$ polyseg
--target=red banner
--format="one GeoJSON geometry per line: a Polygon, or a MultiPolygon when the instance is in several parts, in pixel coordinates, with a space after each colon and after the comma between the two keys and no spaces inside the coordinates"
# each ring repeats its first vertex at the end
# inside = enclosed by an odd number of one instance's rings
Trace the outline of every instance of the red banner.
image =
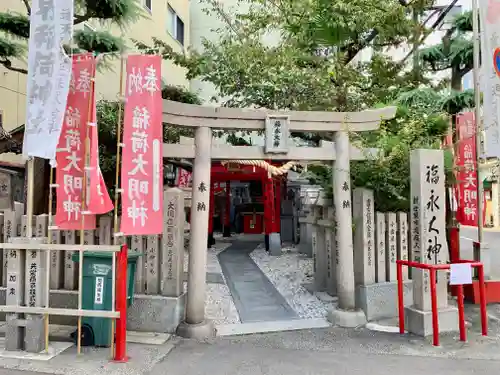
{"type": "Polygon", "coordinates": [[[126,100],[124,117],[123,146],[121,175],[122,197],[122,207],[121,232],[125,235],[149,235],[162,233],[163,221],[163,165],[162,146],[163,140],[161,82],[161,57],[152,55],[135,55],[127,58],[126,86],[126,100]]]}
{"type": "Polygon", "coordinates": [[[177,186],[180,188],[186,188],[191,187],[192,181],[192,173],[189,172],[179,167],[178,171],[177,182],[177,186]]]}
{"type": "Polygon", "coordinates": [[[92,120],[89,134],[90,140],[89,165],[87,182],[88,182],[86,193],[86,203],[87,211],[93,214],[103,214],[113,210],[114,206],[110,197],[99,166],[99,150],[98,135],[97,112],[95,100],[94,100],[92,112],[92,120]]]}
{"type": "Polygon", "coordinates": [[[86,204],[82,202],[85,173],[85,148],[87,137],[87,127],[89,122],[94,99],[93,91],[94,89],[93,80],[95,76],[95,59],[92,54],[73,55],[72,76],[65,115],[56,155],[56,182],[57,186],[56,199],[56,210],[55,223],[59,229],[75,230],[83,228],[89,230],[96,228],[95,215],[84,215],[86,220],[82,220],[82,212],[86,211],[86,204]]]}
{"type": "MultiPolygon", "coordinates": [[[[476,154],[476,127],[474,117],[474,113],[469,112],[459,114],[456,121],[457,127],[458,143],[456,159],[456,165],[458,169],[457,178],[459,184],[458,195],[458,204],[457,219],[461,224],[469,226],[477,226],[478,204],[477,188],[478,180],[476,154]]],[[[483,195],[483,223],[485,216],[485,201],[483,195]]]]}

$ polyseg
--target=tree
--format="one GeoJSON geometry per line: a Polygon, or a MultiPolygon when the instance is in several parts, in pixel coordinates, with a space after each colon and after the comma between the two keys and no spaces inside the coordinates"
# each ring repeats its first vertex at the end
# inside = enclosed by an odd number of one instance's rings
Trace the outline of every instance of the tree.
{"type": "MultiPolygon", "coordinates": [[[[22,62],[26,56],[27,48],[27,40],[29,36],[29,17],[31,10],[30,0],[19,0],[20,4],[24,4],[25,12],[21,13],[7,12],[0,12],[0,33],[0,64],[7,69],[21,73],[26,74],[27,70],[22,62]]],[[[142,16],[142,10],[137,1],[133,0],[75,0],[75,11],[74,24],[77,25],[86,22],[99,22],[110,26],[114,25],[122,28],[142,16]]],[[[100,30],[96,31],[86,28],[75,31],[73,45],[64,47],[74,52],[91,51],[98,53],[107,53],[106,57],[112,56],[113,52],[118,52],[124,50],[125,42],[121,37],[116,37],[108,31],[100,30]]]]}
{"type": "MultiPolygon", "coordinates": [[[[448,124],[446,115],[436,105],[436,101],[425,101],[431,116],[420,107],[423,99],[414,103],[399,103],[397,98],[411,97],[410,93],[423,84],[435,95],[434,86],[425,76],[408,70],[403,62],[391,59],[385,52],[402,44],[414,44],[422,34],[428,33],[427,28],[409,16],[432,5],[433,1],[400,2],[371,0],[330,1],[326,0],[295,1],[287,0],[249,0],[246,12],[230,14],[214,0],[207,0],[207,11],[216,14],[224,21],[225,27],[217,31],[219,39],[212,41],[204,40],[204,51],[191,51],[189,56],[177,54],[161,40],[154,39],[151,46],[141,43],[136,45],[147,53],[160,50],[164,57],[186,68],[190,78],[198,78],[214,84],[220,97],[225,99],[221,105],[239,107],[259,107],[271,109],[357,111],[384,103],[398,103],[401,107],[395,120],[383,123],[380,131],[361,135],[351,134],[351,141],[365,146],[380,147],[384,152],[378,159],[362,163],[353,163],[352,173],[354,186],[366,186],[374,189],[381,209],[408,209],[409,183],[409,152],[416,147],[436,147],[448,124]],[[371,50],[371,58],[365,61],[356,61],[356,56],[363,50],[371,50]]],[[[315,166],[310,168],[312,180],[325,186],[331,192],[331,171],[328,166],[315,166]]],[[[330,134],[294,134],[315,143],[324,138],[331,138],[330,134]]]]}
{"type": "MultiPolygon", "coordinates": [[[[400,104],[395,118],[389,121],[382,121],[379,131],[364,135],[356,135],[351,137],[351,142],[359,147],[370,148],[377,148],[381,151],[376,158],[360,161],[351,162],[352,187],[363,187],[373,190],[374,194],[375,209],[382,212],[409,211],[410,205],[410,154],[413,149],[424,148],[436,149],[440,147],[440,139],[448,131],[449,121],[446,115],[439,112],[428,117],[425,109],[421,109],[417,106],[407,107],[400,104]]],[[[332,168],[327,165],[315,165],[309,167],[311,182],[324,187],[327,194],[331,194],[332,168]]],[[[451,154],[446,153],[445,164],[447,171],[451,171],[451,154]]]]}
{"type": "MultiPolygon", "coordinates": [[[[273,0],[251,0],[245,13],[227,14],[215,0],[208,0],[207,11],[216,14],[224,20],[226,27],[217,30],[219,39],[215,41],[204,40],[204,52],[193,51],[188,57],[174,53],[170,47],[158,39],[153,40],[153,48],[162,50],[164,58],[173,60],[178,64],[187,68],[190,78],[196,77],[214,84],[220,97],[227,98],[222,105],[242,107],[252,106],[273,109],[318,110],[357,110],[372,106],[376,103],[394,97],[396,91],[403,86],[412,86],[421,83],[404,70],[404,65],[393,61],[383,54],[383,50],[413,41],[415,27],[421,27],[407,16],[416,7],[428,6],[433,1],[414,1],[411,6],[393,1],[382,2],[375,0],[336,1],[318,0],[307,1],[273,0]],[[373,50],[373,56],[369,62],[353,62],[357,54],[368,47],[373,50]]],[[[139,47],[147,51],[149,46],[139,43],[139,47]]]]}
{"type": "Polygon", "coordinates": [[[447,70],[451,70],[450,93],[441,99],[442,104],[442,108],[451,114],[455,114],[466,108],[470,108],[474,107],[474,90],[470,89],[462,91],[462,78],[473,69],[473,42],[471,37],[472,27],[472,11],[468,11],[455,18],[451,27],[443,38],[441,43],[422,49],[419,54],[425,68],[435,72],[447,70]]]}

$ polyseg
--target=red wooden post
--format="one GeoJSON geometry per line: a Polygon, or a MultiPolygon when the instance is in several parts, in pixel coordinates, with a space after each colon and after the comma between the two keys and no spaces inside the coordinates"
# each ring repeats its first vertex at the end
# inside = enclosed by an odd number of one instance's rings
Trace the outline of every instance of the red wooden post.
{"type": "Polygon", "coordinates": [[[263,196],[264,206],[264,218],[265,236],[265,240],[266,250],[269,251],[269,234],[273,232],[274,226],[274,207],[273,182],[271,177],[267,176],[263,179],[263,183],[264,187],[263,190],[264,198],[263,196]]]}
{"type": "Polygon", "coordinates": [[[429,271],[430,275],[430,283],[431,301],[432,317],[433,339],[433,346],[439,346],[439,325],[438,314],[437,303],[436,280],[436,269],[430,267],[429,271]]]}
{"type": "Polygon", "coordinates": [[[488,318],[486,304],[485,278],[484,273],[484,266],[482,263],[478,268],[479,285],[480,301],[481,324],[482,326],[482,335],[487,337],[488,333],[488,318]]]}
{"type": "Polygon", "coordinates": [[[466,342],[466,328],[465,323],[464,304],[464,300],[463,285],[456,285],[457,297],[458,314],[459,320],[459,333],[460,341],[466,342]]]}
{"type": "Polygon", "coordinates": [[[455,263],[459,261],[460,259],[460,241],[459,228],[454,226],[449,229],[450,237],[450,261],[451,263],[455,263]]]}
{"type": "Polygon", "coordinates": [[[212,181],[210,185],[209,206],[209,214],[208,221],[209,219],[208,228],[208,241],[207,246],[208,248],[212,247],[215,243],[214,237],[213,234],[213,218],[215,210],[215,182],[212,181]]]}
{"type": "Polygon", "coordinates": [[[282,187],[281,180],[277,178],[274,182],[275,200],[274,221],[274,226],[273,233],[280,233],[281,231],[281,202],[282,196],[281,191],[282,187]]]}
{"type": "Polygon", "coordinates": [[[398,294],[398,306],[399,326],[399,330],[400,334],[404,334],[405,332],[404,308],[403,289],[403,282],[402,284],[403,275],[402,264],[397,261],[397,272],[398,294]]]}
{"type": "Polygon", "coordinates": [[[230,180],[226,181],[226,192],[225,207],[224,222],[223,237],[230,237],[231,235],[230,227],[231,225],[230,215],[231,205],[231,197],[230,180]]]}
{"type": "Polygon", "coordinates": [[[114,361],[123,362],[127,362],[128,358],[126,354],[126,343],[127,305],[127,279],[128,257],[128,250],[126,245],[123,245],[120,251],[117,255],[116,291],[116,297],[115,306],[120,315],[116,322],[116,340],[114,361]]]}

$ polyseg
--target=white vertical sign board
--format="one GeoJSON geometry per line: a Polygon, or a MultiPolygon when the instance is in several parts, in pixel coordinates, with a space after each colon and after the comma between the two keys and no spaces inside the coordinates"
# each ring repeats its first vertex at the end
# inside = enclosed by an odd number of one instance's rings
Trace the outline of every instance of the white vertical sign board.
{"type": "Polygon", "coordinates": [[[267,116],[265,124],[265,153],[288,153],[289,126],[289,121],[290,121],[288,116],[278,115],[280,116],[267,116]]]}
{"type": "Polygon", "coordinates": [[[71,76],[71,59],[67,56],[62,48],[63,44],[69,44],[72,39],[73,29],[73,0],[33,0],[31,9],[30,22],[30,36],[28,46],[27,100],[26,119],[23,147],[23,157],[32,156],[54,160],[65,111],[71,76]]]}
{"type": "Polygon", "coordinates": [[[500,117],[500,19],[500,6],[497,0],[478,0],[480,25],[481,49],[481,70],[483,98],[483,128],[485,131],[485,151],[488,156],[493,157],[500,157],[500,129],[499,125],[500,117]]]}
{"type": "MultiPolygon", "coordinates": [[[[396,214],[397,218],[397,254],[398,260],[403,260],[407,261],[409,259],[408,242],[408,217],[407,213],[403,212],[399,212],[396,214]]],[[[409,275],[408,271],[408,267],[403,267],[403,279],[407,280],[409,275]]]]}
{"type": "Polygon", "coordinates": [[[386,282],[386,230],[385,213],[376,212],[376,251],[375,255],[376,275],[376,282],[381,283],[386,282]]]}
{"type": "MultiPolygon", "coordinates": [[[[448,251],[446,237],[445,206],[445,188],[444,155],[442,150],[432,150],[422,149],[411,151],[411,201],[412,209],[411,232],[411,242],[413,261],[429,264],[442,264],[448,262],[448,251]]],[[[414,304],[417,309],[425,311],[431,310],[429,275],[427,271],[412,269],[412,276],[414,283],[414,304]]],[[[446,276],[441,273],[437,278],[438,307],[447,307],[447,283],[446,276]]]]}
{"type": "Polygon", "coordinates": [[[375,283],[376,275],[375,271],[374,236],[374,202],[373,191],[361,188],[356,188],[353,193],[353,220],[355,229],[354,232],[354,252],[355,280],[357,285],[370,285],[375,283]]]}
{"type": "Polygon", "coordinates": [[[386,261],[385,259],[386,267],[386,279],[388,282],[397,280],[397,237],[396,239],[397,231],[397,224],[396,213],[391,212],[386,214],[386,261]]]}

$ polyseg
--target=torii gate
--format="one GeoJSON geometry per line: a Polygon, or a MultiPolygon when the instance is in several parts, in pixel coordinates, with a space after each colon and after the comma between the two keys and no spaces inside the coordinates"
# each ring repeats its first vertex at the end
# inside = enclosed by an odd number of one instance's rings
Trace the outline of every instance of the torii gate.
{"type": "MultiPolygon", "coordinates": [[[[163,100],[163,122],[168,124],[195,128],[195,138],[194,145],[178,144],[163,144],[163,154],[164,158],[177,158],[194,159],[193,168],[192,201],[189,266],[188,271],[188,288],[185,321],[178,328],[178,335],[201,339],[215,335],[214,327],[205,317],[206,263],[206,248],[208,236],[209,206],[211,167],[212,160],[283,160],[304,161],[333,161],[333,191],[337,229],[338,268],[337,277],[339,308],[331,314],[335,321],[364,319],[364,313],[356,311],[353,254],[350,166],[350,160],[363,160],[370,156],[370,151],[359,149],[350,144],[348,132],[377,130],[382,120],[394,118],[397,107],[388,107],[380,109],[349,113],[333,112],[277,111],[215,107],[208,107],[163,100]],[[266,147],[254,146],[212,145],[212,129],[264,130],[266,137],[266,147]],[[334,142],[324,142],[318,147],[288,147],[287,141],[291,132],[334,133],[334,142]]],[[[269,243],[280,243],[278,233],[271,233],[269,243]]]]}

